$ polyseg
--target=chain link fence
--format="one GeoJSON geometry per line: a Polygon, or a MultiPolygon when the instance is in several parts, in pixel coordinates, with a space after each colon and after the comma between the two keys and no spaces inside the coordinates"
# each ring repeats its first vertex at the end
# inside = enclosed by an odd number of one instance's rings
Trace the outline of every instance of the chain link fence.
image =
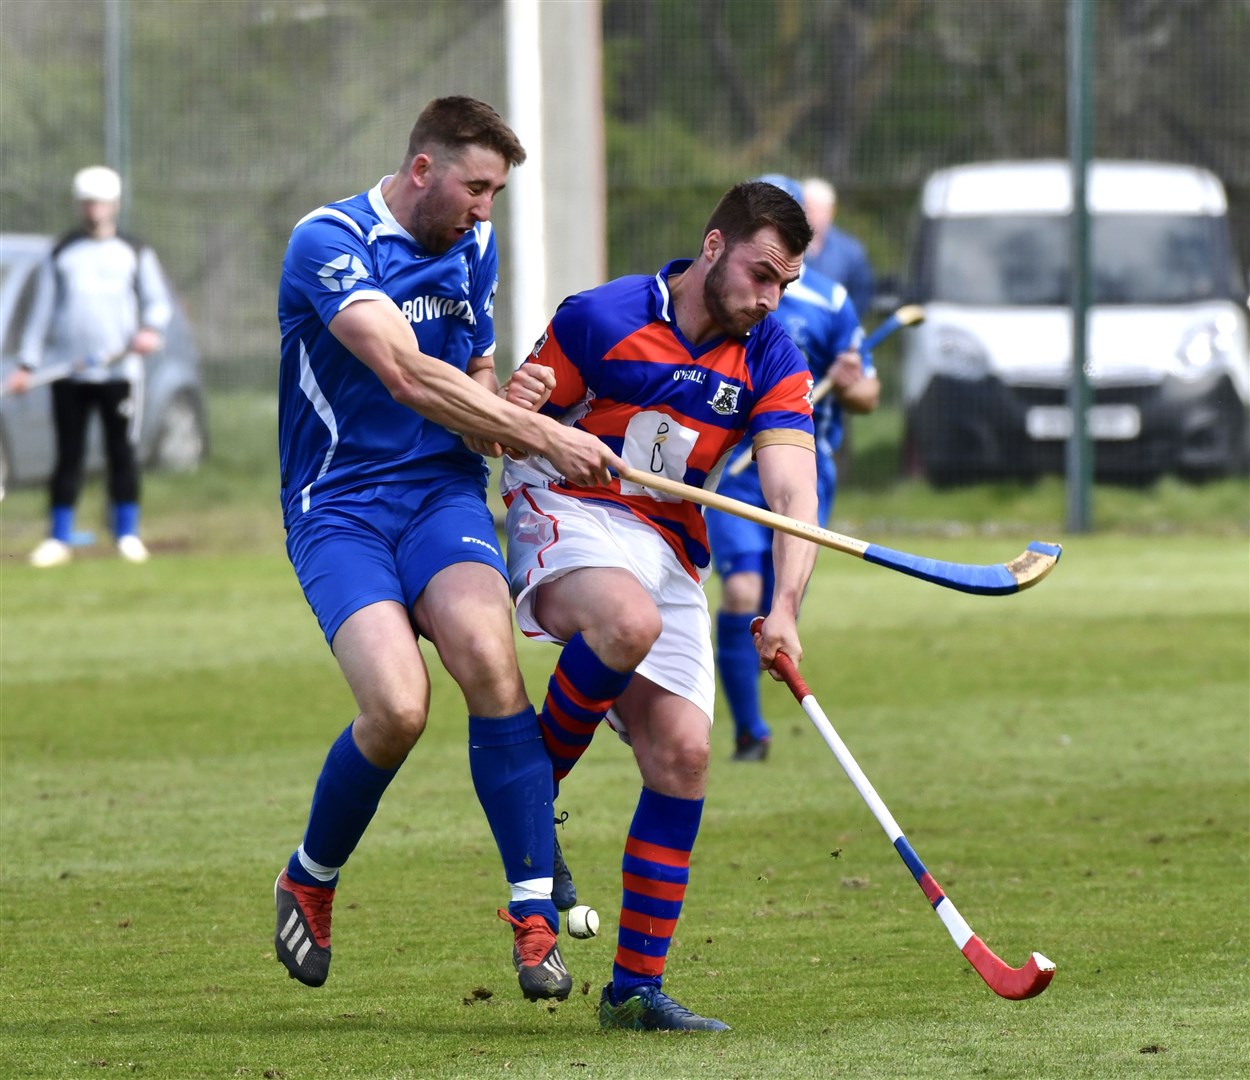
{"type": "MultiPolygon", "coordinates": [[[[292,223],[321,202],[353,194],[397,166],[414,116],[431,96],[467,92],[506,108],[505,6],[500,0],[180,0],[6,0],[0,7],[0,230],[59,233],[72,221],[68,184],[75,169],[106,157],[106,72],[120,63],[118,140],[128,183],[127,224],[158,250],[198,333],[211,386],[272,385],[277,361],[276,286],[282,252],[292,223]],[[110,40],[111,18],[124,32],[110,40]]],[[[600,6],[607,165],[607,228],[609,273],[652,272],[668,258],[694,253],[712,203],[729,184],[766,171],[827,178],[839,191],[838,225],[863,240],[885,292],[906,293],[921,185],[935,169],[960,162],[1066,157],[1066,2],[1037,0],[604,0],[600,6]]],[[[1250,251],[1250,4],[1245,0],[1099,0],[1094,11],[1094,157],[1185,163],[1212,169],[1228,192],[1232,258],[1242,268],[1250,251]]],[[[906,413],[898,340],[880,350],[888,408],[906,413]]],[[[507,196],[498,205],[505,294],[509,285],[507,196]]],[[[560,71],[545,71],[549,98],[559,105],[560,71]]],[[[559,19],[561,3],[545,0],[541,19],[559,19]]],[[[1245,277],[1240,276],[1241,340],[1244,347],[1245,277]]],[[[501,354],[517,350],[501,325],[501,354]]]]}

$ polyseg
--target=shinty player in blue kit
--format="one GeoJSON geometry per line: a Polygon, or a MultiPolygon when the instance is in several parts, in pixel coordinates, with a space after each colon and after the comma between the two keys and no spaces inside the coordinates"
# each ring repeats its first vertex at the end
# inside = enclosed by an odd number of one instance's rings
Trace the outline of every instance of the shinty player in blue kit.
{"type": "Polygon", "coordinates": [[[572,986],[557,946],[558,915],[552,900],[552,769],[518,668],[506,571],[485,497],[488,471],[480,453],[500,454],[503,445],[546,457],[572,484],[605,484],[619,461],[597,437],[500,399],[494,369],[493,300],[497,285],[497,252],[489,215],[511,169],[527,156],[517,137],[491,107],[470,97],[431,100],[414,125],[401,167],[367,192],[314,210],[295,226],[285,257],[277,304],[283,347],[279,381],[279,441],[283,510],[289,558],[360,712],[332,745],[316,783],[304,838],[275,882],[277,955],[293,978],[313,987],[324,983],[329,971],[331,910],[340,870],[360,841],[386,788],[426,727],[431,683],[419,643],[425,637],[462,690],[467,705],[471,777],[502,858],[512,898],[501,915],[514,929],[513,961],[527,998],[566,998],[572,986]]]}
{"type": "MultiPolygon", "coordinates": [[[[807,358],[816,384],[833,370],[833,390],[814,405],[819,523],[825,528],[832,512],[837,479],[834,457],[843,440],[843,412],[866,413],[876,408],[881,388],[870,353],[860,351],[863,335],[859,316],[845,288],[803,265],[797,281],[783,293],[774,315],[807,358]]],[[[750,626],[754,617],[771,609],[773,581],[773,533],[765,526],[709,508],[705,516],[715,567],[722,580],[721,606],[716,618],[716,665],[735,726],[735,761],[761,761],[767,757],[772,734],[761,713],[758,656],[750,626]]],[[[717,487],[718,493],[762,508],[767,506],[754,462],[736,476],[728,468],[717,487]]],[[[776,185],[802,205],[803,189],[797,182],[781,174],[768,174],[759,179],[776,185]]]]}

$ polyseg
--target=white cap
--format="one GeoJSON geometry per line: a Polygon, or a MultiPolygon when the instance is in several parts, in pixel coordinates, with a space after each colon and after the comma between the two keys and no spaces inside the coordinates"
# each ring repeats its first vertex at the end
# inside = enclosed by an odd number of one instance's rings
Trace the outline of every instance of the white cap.
{"type": "Polygon", "coordinates": [[[75,174],[72,187],[74,198],[79,201],[99,201],[108,202],[117,201],[121,194],[121,179],[118,173],[106,166],[93,166],[82,169],[75,174]]]}

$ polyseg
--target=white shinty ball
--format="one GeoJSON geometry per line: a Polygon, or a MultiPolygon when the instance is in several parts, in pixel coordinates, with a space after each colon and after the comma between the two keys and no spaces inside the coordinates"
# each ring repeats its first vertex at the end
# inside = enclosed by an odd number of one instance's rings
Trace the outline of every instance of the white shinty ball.
{"type": "Polygon", "coordinates": [[[573,938],[585,939],[593,937],[597,934],[599,926],[599,916],[595,910],[586,905],[578,905],[569,910],[567,914],[567,922],[568,932],[573,938]]]}

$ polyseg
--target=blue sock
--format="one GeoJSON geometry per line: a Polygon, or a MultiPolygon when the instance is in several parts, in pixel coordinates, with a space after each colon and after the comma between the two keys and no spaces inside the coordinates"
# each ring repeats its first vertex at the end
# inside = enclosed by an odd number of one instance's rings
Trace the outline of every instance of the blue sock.
{"type": "Polygon", "coordinates": [[[338,871],[356,847],[375,813],[382,794],[398,770],[379,768],[368,761],[356,746],[350,724],[332,745],[317,781],[303,843],[288,863],[288,876],[302,884],[332,887],[337,883],[338,871]],[[327,880],[311,873],[300,860],[301,851],[323,871],[334,871],[334,878],[327,880]]]}
{"type": "Polygon", "coordinates": [[[51,537],[69,545],[74,531],[75,510],[73,506],[53,506],[50,515],[51,537]]]}
{"type": "Polygon", "coordinates": [[[632,822],[622,862],[623,895],[610,999],[617,1005],[642,985],[661,985],[668,950],[681,911],[688,881],[690,857],[699,828],[704,801],[664,795],[643,787],[632,822]]]}
{"type": "MultiPolygon", "coordinates": [[[[551,764],[544,747],[535,711],[532,706],[510,717],[494,718],[469,715],[469,763],[474,786],[496,842],[504,867],[506,879],[511,885],[536,879],[552,879],[554,847],[551,764]]],[[[541,913],[554,930],[558,930],[559,917],[553,901],[549,897],[512,900],[507,909],[517,919],[541,913]]]]}
{"type": "Polygon", "coordinates": [[[137,503],[118,503],[113,506],[113,533],[115,538],[119,538],[129,535],[138,535],[139,517],[139,507],[137,503]]]}
{"type": "Polygon", "coordinates": [[[721,611],[717,616],[716,664],[735,727],[736,737],[757,739],[769,737],[770,731],[761,714],[759,681],[760,677],[759,658],[750,629],[751,623],[756,616],[749,614],[734,614],[721,611]]]}

